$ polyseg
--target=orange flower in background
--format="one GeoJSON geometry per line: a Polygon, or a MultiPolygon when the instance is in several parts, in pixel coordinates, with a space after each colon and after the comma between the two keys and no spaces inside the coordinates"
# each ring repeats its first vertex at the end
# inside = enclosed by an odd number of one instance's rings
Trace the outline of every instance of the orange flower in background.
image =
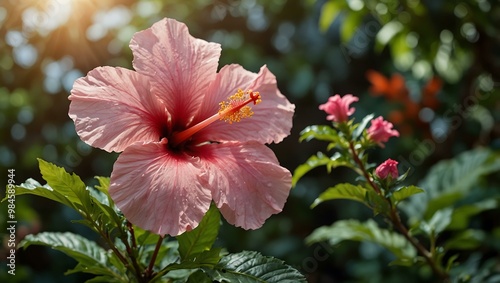
{"type": "Polygon", "coordinates": [[[376,96],[384,95],[388,100],[399,100],[403,98],[408,97],[408,91],[406,87],[404,77],[400,74],[394,73],[389,80],[385,76],[378,72],[373,70],[369,70],[366,74],[368,80],[371,82],[372,86],[369,91],[376,96]]]}
{"type": "Polygon", "coordinates": [[[422,100],[421,102],[422,106],[427,107],[433,109],[437,109],[439,106],[439,100],[437,99],[437,95],[441,89],[443,84],[443,81],[438,77],[433,76],[427,83],[422,90],[422,100]]]}
{"type": "MultiPolygon", "coordinates": [[[[443,84],[442,80],[438,77],[433,77],[425,84],[421,90],[420,101],[415,101],[409,96],[409,92],[404,78],[400,73],[395,73],[389,78],[374,70],[369,70],[366,74],[367,79],[372,85],[368,91],[374,96],[383,96],[389,101],[395,102],[399,104],[397,109],[392,110],[388,115],[388,120],[394,124],[397,125],[403,135],[411,134],[416,125],[425,131],[429,131],[428,122],[419,119],[419,114],[422,108],[429,108],[434,110],[438,108],[440,104],[437,95],[441,89],[443,84]]],[[[423,133],[427,135],[431,133],[423,133]]]]}

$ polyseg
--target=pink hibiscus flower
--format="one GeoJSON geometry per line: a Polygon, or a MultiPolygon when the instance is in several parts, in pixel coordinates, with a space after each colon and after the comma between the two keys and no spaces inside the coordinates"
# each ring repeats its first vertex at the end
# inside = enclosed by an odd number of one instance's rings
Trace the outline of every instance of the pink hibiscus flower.
{"type": "Polygon", "coordinates": [[[326,103],[319,105],[319,109],[324,111],[328,114],[327,119],[336,122],[346,122],[349,116],[355,112],[355,107],[349,108],[350,104],[359,100],[358,98],[350,94],[341,97],[337,94],[330,97],[326,103]]]}
{"type": "Polygon", "coordinates": [[[373,141],[377,143],[380,147],[384,147],[383,143],[388,141],[390,137],[399,137],[399,132],[393,128],[393,124],[389,122],[384,120],[382,116],[379,116],[371,121],[371,125],[367,131],[368,137],[373,141]]]}
{"type": "Polygon", "coordinates": [[[133,65],[135,71],[122,68],[98,67],[76,81],[69,97],[71,101],[69,115],[74,120],[77,132],[81,139],[91,145],[108,151],[122,152],[114,165],[109,192],[118,207],[133,224],[161,235],[178,235],[197,226],[213,200],[229,223],[247,229],[258,229],[270,215],[281,212],[291,187],[291,173],[280,165],[274,154],[264,143],[279,142],[290,133],[295,106],[286,99],[277,88],[275,77],[264,65],[256,75],[237,65],[228,65],[217,71],[221,45],[192,37],[184,24],[171,19],[163,19],[148,29],[134,34],[130,44],[134,56],[133,65]]]}

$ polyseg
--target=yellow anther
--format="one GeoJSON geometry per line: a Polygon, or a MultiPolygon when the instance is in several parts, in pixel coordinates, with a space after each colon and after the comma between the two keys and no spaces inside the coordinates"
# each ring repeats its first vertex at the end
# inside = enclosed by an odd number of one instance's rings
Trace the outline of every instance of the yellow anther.
{"type": "Polygon", "coordinates": [[[219,104],[220,108],[218,114],[219,112],[220,119],[231,124],[234,122],[240,122],[244,118],[251,117],[254,113],[251,107],[246,105],[252,102],[255,105],[261,102],[261,97],[259,93],[250,90],[246,91],[239,89],[235,94],[230,96],[227,101],[220,102],[219,104]]]}

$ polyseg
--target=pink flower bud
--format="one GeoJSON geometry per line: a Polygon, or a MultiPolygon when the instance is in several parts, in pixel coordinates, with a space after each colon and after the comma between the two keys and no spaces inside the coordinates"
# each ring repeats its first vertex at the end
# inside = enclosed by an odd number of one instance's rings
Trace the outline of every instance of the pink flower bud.
{"type": "Polygon", "coordinates": [[[330,97],[326,103],[319,106],[319,109],[324,111],[328,114],[327,119],[336,122],[343,122],[347,121],[349,116],[355,112],[355,107],[349,108],[350,104],[359,100],[358,98],[350,94],[341,97],[337,94],[330,97]]]}
{"type": "Polygon", "coordinates": [[[369,138],[377,143],[382,147],[384,147],[383,143],[388,141],[390,137],[399,137],[399,132],[393,129],[393,124],[383,119],[381,115],[371,121],[371,125],[367,131],[369,138]]]}
{"type": "Polygon", "coordinates": [[[397,166],[398,162],[394,160],[390,159],[388,159],[376,168],[375,173],[376,176],[380,179],[386,179],[389,175],[393,179],[397,179],[399,175],[397,166]]]}

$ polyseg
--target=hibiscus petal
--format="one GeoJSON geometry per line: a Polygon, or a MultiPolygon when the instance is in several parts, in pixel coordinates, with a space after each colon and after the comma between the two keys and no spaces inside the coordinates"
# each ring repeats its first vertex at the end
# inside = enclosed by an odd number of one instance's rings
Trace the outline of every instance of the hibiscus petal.
{"type": "Polygon", "coordinates": [[[76,80],[70,95],[68,98],[71,102],[69,112],[70,118],[74,120],[77,133],[83,141],[95,147],[101,148],[107,151],[121,151],[131,144],[138,141],[160,141],[161,123],[166,123],[169,115],[166,109],[158,99],[150,94],[148,78],[133,71],[121,68],[105,67],[99,67],[89,72],[87,76],[76,80]]]}
{"type": "Polygon", "coordinates": [[[238,141],[242,142],[253,141],[257,141],[261,143],[281,142],[284,138],[290,134],[295,106],[289,102],[277,87],[275,76],[264,65],[257,74],[248,71],[239,65],[227,65],[222,68],[215,80],[208,90],[209,94],[205,97],[198,116],[201,119],[212,115],[218,112],[219,108],[219,102],[227,100],[227,98],[237,92],[239,88],[243,90],[252,90],[260,93],[263,101],[257,105],[249,104],[255,114],[251,117],[242,119],[240,122],[230,124],[222,121],[218,121],[209,126],[200,133],[206,140],[225,141],[238,141]]]}
{"type": "Polygon", "coordinates": [[[116,205],[124,214],[130,222],[144,229],[160,235],[168,234],[174,236],[196,228],[207,211],[211,202],[211,192],[202,186],[198,179],[204,177],[204,172],[200,167],[199,158],[183,154],[174,154],[166,150],[166,139],[158,143],[134,144],[125,149],[115,163],[111,177],[109,192],[116,205]]]}
{"type": "Polygon", "coordinates": [[[291,173],[286,169],[280,166],[273,152],[264,145],[257,143],[242,144],[238,143],[206,144],[206,150],[201,158],[208,168],[207,183],[212,190],[213,198],[226,220],[233,225],[249,229],[256,229],[262,226],[266,219],[282,210],[290,191],[291,185],[291,173]]]}
{"type": "Polygon", "coordinates": [[[162,98],[173,118],[173,122],[177,127],[184,128],[190,123],[199,106],[209,84],[215,77],[217,71],[221,48],[219,44],[205,41],[191,36],[185,24],[171,19],[163,19],[155,24],[150,28],[135,34],[129,44],[134,56],[133,65],[138,72],[151,77],[152,91],[162,98]]]}

